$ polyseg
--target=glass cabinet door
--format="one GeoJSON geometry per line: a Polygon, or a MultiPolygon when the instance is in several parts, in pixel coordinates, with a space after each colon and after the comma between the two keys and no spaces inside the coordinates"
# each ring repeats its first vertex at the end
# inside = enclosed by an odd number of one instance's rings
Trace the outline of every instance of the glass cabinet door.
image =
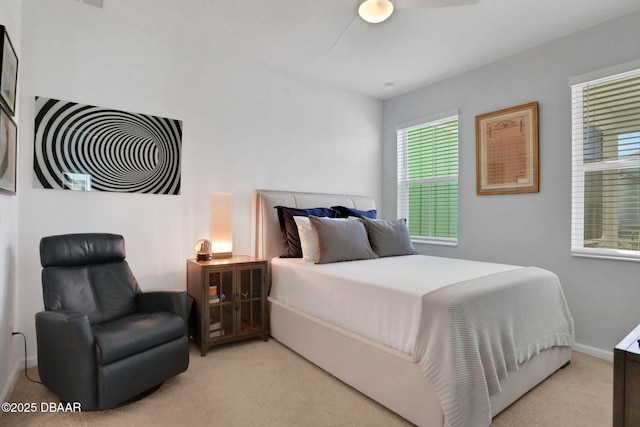
{"type": "Polygon", "coordinates": [[[263,295],[265,291],[264,287],[265,281],[265,273],[263,267],[259,266],[257,267],[239,268],[239,296],[240,306],[239,315],[240,327],[239,334],[246,334],[253,333],[260,330],[264,330],[264,323],[265,319],[264,312],[265,309],[263,295]]]}
{"type": "Polygon", "coordinates": [[[215,339],[226,335],[233,334],[235,330],[234,302],[233,284],[234,272],[233,268],[228,270],[215,270],[207,271],[205,278],[206,281],[205,286],[208,292],[208,340],[215,339]]]}

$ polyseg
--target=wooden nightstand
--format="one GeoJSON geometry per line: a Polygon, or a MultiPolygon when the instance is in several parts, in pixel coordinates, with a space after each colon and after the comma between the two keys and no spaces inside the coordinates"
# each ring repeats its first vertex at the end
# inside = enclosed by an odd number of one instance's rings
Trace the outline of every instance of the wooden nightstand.
{"type": "Polygon", "coordinates": [[[614,384],[613,407],[613,427],[622,427],[639,426],[640,420],[640,324],[616,346],[614,350],[614,384]]]}
{"type": "Polygon", "coordinates": [[[194,301],[193,308],[195,315],[193,326],[193,336],[201,350],[201,355],[204,356],[210,347],[229,342],[260,336],[263,340],[268,341],[267,316],[267,261],[247,256],[235,256],[230,258],[199,261],[192,259],[187,260],[187,291],[194,301]]]}

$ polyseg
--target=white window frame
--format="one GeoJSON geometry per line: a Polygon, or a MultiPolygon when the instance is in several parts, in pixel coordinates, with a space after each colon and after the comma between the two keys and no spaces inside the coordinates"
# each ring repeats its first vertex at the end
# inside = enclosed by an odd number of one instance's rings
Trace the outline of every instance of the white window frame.
{"type": "Polygon", "coordinates": [[[571,256],[611,259],[633,261],[640,261],[640,250],[584,247],[584,177],[587,172],[615,170],[640,167],[640,158],[636,157],[588,163],[584,163],[584,130],[583,91],[585,87],[617,80],[640,74],[640,60],[579,76],[570,79],[572,107],[572,208],[571,231],[571,256]]]}
{"type": "MultiPolygon", "coordinates": [[[[415,184],[445,182],[458,182],[459,170],[457,174],[443,177],[412,179],[408,179],[408,171],[406,149],[406,145],[402,147],[401,138],[398,136],[400,132],[406,133],[414,128],[446,121],[451,120],[454,116],[458,121],[458,130],[459,128],[459,110],[452,110],[438,115],[405,122],[396,125],[397,145],[397,218],[409,218],[409,203],[408,188],[410,184],[415,184]]],[[[411,241],[418,243],[424,243],[451,246],[457,246],[459,235],[459,227],[457,237],[453,238],[430,236],[421,236],[411,235],[411,241]]],[[[404,143],[406,144],[408,138],[404,137],[404,143]]],[[[458,166],[459,164],[459,149],[458,151],[458,166]]],[[[458,138],[458,149],[459,147],[459,136],[458,138]]]]}

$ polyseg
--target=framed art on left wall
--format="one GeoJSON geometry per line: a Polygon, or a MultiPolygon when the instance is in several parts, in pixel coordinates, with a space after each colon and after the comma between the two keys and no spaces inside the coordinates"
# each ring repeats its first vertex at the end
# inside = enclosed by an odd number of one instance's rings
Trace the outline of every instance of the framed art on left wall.
{"type": "Polygon", "coordinates": [[[180,195],[181,171],[182,120],[168,118],[61,100],[39,97],[35,98],[34,171],[34,188],[65,190],[137,193],[172,195],[180,195]]]}
{"type": "Polygon", "coordinates": [[[10,115],[14,115],[15,113],[18,63],[18,59],[5,27],[0,24],[0,100],[8,110],[10,115]]]}
{"type": "Polygon", "coordinates": [[[0,192],[12,194],[16,194],[16,164],[17,130],[17,126],[6,111],[4,107],[0,106],[0,192]]]}

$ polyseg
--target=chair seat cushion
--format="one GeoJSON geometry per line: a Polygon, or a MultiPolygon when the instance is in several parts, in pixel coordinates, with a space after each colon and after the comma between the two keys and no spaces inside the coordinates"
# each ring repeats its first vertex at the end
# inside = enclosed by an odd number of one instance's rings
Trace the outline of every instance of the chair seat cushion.
{"type": "Polygon", "coordinates": [[[174,314],[162,311],[150,313],[137,313],[108,322],[92,326],[95,341],[97,362],[100,366],[119,360],[181,337],[185,334],[185,326],[182,318],[174,314]]]}

